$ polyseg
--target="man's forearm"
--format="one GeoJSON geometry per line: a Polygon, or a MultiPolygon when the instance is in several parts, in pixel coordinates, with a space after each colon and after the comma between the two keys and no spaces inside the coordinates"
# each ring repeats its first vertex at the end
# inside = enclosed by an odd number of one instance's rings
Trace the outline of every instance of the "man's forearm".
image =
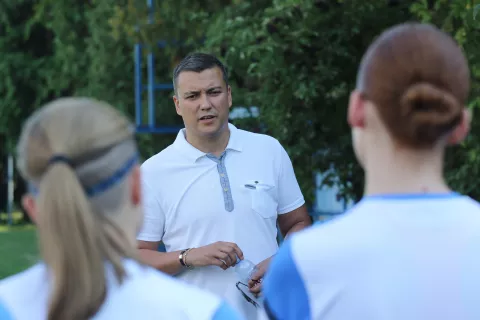
{"type": "Polygon", "coordinates": [[[308,213],[307,209],[305,204],[290,212],[282,214],[278,216],[278,225],[281,232],[285,239],[289,237],[292,234],[305,228],[310,226],[312,224],[312,220],[308,213]]]}
{"type": "Polygon", "coordinates": [[[146,264],[154,268],[169,274],[171,275],[175,275],[181,272],[184,268],[181,264],[179,260],[180,251],[170,252],[165,253],[147,249],[140,249],[140,256],[142,261],[146,264]]]}
{"type": "Polygon", "coordinates": [[[292,226],[288,231],[285,236],[285,239],[289,237],[292,234],[296,232],[306,228],[307,227],[311,226],[311,222],[309,221],[301,221],[292,226]]]}

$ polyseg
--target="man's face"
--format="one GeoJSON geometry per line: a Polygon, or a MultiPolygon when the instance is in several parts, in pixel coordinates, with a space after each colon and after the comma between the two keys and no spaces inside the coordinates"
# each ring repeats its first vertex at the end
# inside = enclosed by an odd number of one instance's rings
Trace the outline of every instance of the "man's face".
{"type": "Polygon", "coordinates": [[[181,72],[178,77],[176,86],[177,90],[177,94],[173,97],[178,115],[182,116],[185,126],[189,133],[199,136],[213,136],[220,132],[228,120],[229,109],[232,105],[231,88],[227,87],[220,68],[216,67],[198,73],[189,71],[181,72]]]}

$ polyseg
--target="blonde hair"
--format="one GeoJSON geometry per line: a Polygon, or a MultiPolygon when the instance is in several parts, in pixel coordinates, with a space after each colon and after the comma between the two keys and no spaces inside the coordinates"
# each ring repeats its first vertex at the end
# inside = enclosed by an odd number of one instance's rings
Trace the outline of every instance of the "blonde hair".
{"type": "Polygon", "coordinates": [[[133,166],[132,160],[137,151],[131,124],[121,113],[105,103],[87,98],[62,98],[47,104],[28,119],[23,129],[18,146],[18,166],[22,176],[38,190],[37,201],[37,222],[41,254],[51,273],[53,284],[49,301],[48,320],[88,319],[99,310],[106,296],[106,286],[105,263],[111,265],[119,282],[123,280],[126,274],[121,261],[126,258],[136,259],[135,241],[130,240],[118,218],[126,209],[130,188],[127,177],[133,166]]]}

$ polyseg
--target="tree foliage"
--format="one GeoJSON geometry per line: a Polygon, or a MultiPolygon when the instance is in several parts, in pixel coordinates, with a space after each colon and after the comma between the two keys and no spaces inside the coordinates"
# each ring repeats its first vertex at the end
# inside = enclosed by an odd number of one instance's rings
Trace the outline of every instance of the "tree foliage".
{"type": "Polygon", "coordinates": [[[391,7],[379,1],[369,3],[325,1],[286,1],[275,1],[261,10],[251,10],[249,2],[233,7],[218,16],[207,34],[206,48],[222,56],[232,70],[232,77],[236,82],[235,97],[237,103],[260,106],[261,120],[265,125],[267,132],[280,140],[290,155],[304,194],[311,200],[315,189],[312,173],[318,171],[326,171],[334,165],[335,170],[324,182],[328,184],[340,179],[343,183],[343,192],[345,196],[358,198],[362,191],[362,173],[355,160],[351,146],[349,128],[346,121],[346,109],[350,92],[354,87],[358,64],[364,51],[373,38],[383,29],[408,18],[408,11],[403,7],[391,7]]]}
{"type": "MultiPolygon", "coordinates": [[[[455,37],[467,54],[472,71],[472,93],[468,106],[474,110],[478,104],[478,73],[480,60],[478,56],[478,23],[474,22],[473,1],[454,0],[422,1],[380,1],[372,2],[277,0],[261,10],[252,10],[247,2],[232,6],[217,17],[207,32],[206,48],[222,56],[232,70],[235,83],[236,102],[261,106],[261,120],[266,126],[267,132],[278,138],[287,149],[292,159],[304,193],[311,201],[314,188],[312,172],[327,171],[333,164],[336,170],[323,182],[327,184],[340,180],[343,185],[342,196],[358,199],[363,191],[363,175],[353,155],[350,140],[350,131],[346,122],[346,109],[349,93],[354,87],[358,65],[367,45],[384,29],[398,23],[415,20],[433,23],[455,37]]],[[[477,153],[479,124],[474,122],[471,135],[463,145],[449,149],[447,157],[447,178],[453,188],[479,199],[478,183],[470,177],[480,171],[477,153]]]]}
{"type": "Polygon", "coordinates": [[[4,136],[4,145],[0,146],[0,150],[11,150],[13,146],[19,131],[19,123],[32,111],[32,106],[48,96],[48,90],[44,89],[46,75],[49,71],[49,59],[50,49],[48,35],[44,27],[38,24],[33,24],[27,28],[27,24],[33,14],[32,2],[28,0],[5,0],[0,5],[0,51],[2,55],[0,62],[0,72],[2,80],[0,84],[0,94],[2,98],[0,102],[0,135],[4,136]]]}
{"type": "Polygon", "coordinates": [[[432,23],[436,25],[452,35],[462,47],[467,57],[470,66],[471,74],[471,92],[468,105],[474,117],[472,123],[471,133],[464,143],[459,146],[453,147],[448,151],[447,156],[446,173],[448,181],[452,187],[460,192],[470,195],[476,199],[480,199],[480,184],[476,178],[480,172],[480,155],[478,151],[480,144],[479,136],[480,132],[480,122],[474,118],[480,105],[480,43],[479,39],[480,31],[480,24],[475,20],[474,7],[474,1],[455,0],[449,1],[443,0],[439,0],[430,5],[428,1],[420,1],[412,5],[411,11],[420,21],[432,23]]]}
{"type": "MultiPolygon", "coordinates": [[[[134,114],[134,70],[133,47],[136,42],[143,45],[143,58],[142,72],[146,74],[145,58],[150,51],[155,54],[156,82],[171,82],[172,67],[190,51],[205,51],[215,53],[228,65],[235,106],[257,106],[260,110],[260,118],[238,123],[241,127],[267,133],[279,139],[290,155],[303,191],[310,203],[313,198],[314,184],[313,173],[336,167],[323,183],[329,184],[339,180],[342,184],[342,196],[358,199],[362,194],[363,174],[356,161],[351,148],[350,130],[346,122],[346,109],[350,92],[354,87],[358,65],[367,45],[384,29],[400,22],[415,20],[431,22],[453,35],[465,50],[472,70],[472,94],[468,105],[474,112],[478,106],[479,78],[480,74],[479,23],[475,18],[475,2],[462,0],[376,1],[309,0],[211,0],[207,7],[204,1],[182,0],[154,0],[155,12],[148,12],[145,0],[92,0],[88,1],[44,0],[4,0],[0,5],[0,73],[2,77],[0,84],[0,132],[7,148],[2,148],[4,153],[15,144],[22,122],[33,109],[52,98],[68,95],[87,95],[106,100],[133,118],[134,114]]],[[[480,123],[473,121],[471,136],[462,145],[449,150],[447,158],[447,178],[454,188],[480,199],[480,192],[475,177],[480,171],[478,152],[480,123]]],[[[181,125],[181,120],[175,113],[170,92],[157,94],[156,124],[181,125]]],[[[173,136],[138,135],[143,156],[148,157],[173,141],[173,136]]]]}

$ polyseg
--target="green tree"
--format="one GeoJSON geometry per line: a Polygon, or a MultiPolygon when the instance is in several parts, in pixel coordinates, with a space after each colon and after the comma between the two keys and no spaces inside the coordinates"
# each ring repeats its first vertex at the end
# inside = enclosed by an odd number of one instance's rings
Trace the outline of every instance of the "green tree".
{"type": "Polygon", "coordinates": [[[480,24],[475,20],[474,1],[455,0],[449,1],[443,0],[439,0],[431,4],[427,1],[419,1],[412,5],[411,10],[420,21],[431,23],[436,25],[452,35],[462,47],[467,57],[470,66],[471,74],[471,92],[468,106],[474,115],[474,121],[472,123],[471,133],[464,143],[459,146],[453,147],[447,152],[447,156],[446,173],[448,181],[453,188],[478,200],[480,199],[480,183],[477,178],[480,173],[480,155],[478,152],[480,145],[479,135],[480,131],[480,123],[475,119],[480,103],[479,95],[480,91],[480,43],[479,38],[480,24]]]}
{"type": "MultiPolygon", "coordinates": [[[[408,20],[419,20],[433,23],[455,36],[466,52],[472,71],[472,93],[469,106],[474,112],[478,105],[480,63],[478,45],[478,23],[475,19],[474,1],[455,0],[419,1],[372,1],[356,2],[337,0],[274,0],[270,1],[214,0],[207,7],[203,1],[181,0],[155,0],[155,10],[150,22],[145,0],[100,0],[74,2],[63,0],[5,0],[0,5],[0,73],[3,77],[0,86],[0,133],[10,149],[14,146],[22,122],[34,108],[53,98],[68,95],[89,95],[105,100],[134,118],[134,76],[133,45],[138,42],[144,43],[143,71],[146,75],[145,58],[149,51],[155,54],[156,82],[170,82],[173,66],[190,51],[215,52],[229,67],[235,105],[260,107],[260,118],[237,122],[242,127],[268,133],[279,139],[291,156],[301,187],[310,203],[313,197],[314,186],[312,172],[328,170],[334,164],[336,171],[323,182],[329,184],[338,179],[343,183],[342,196],[358,199],[362,195],[363,175],[353,155],[346,115],[349,92],[354,88],[356,73],[360,59],[369,43],[386,27],[408,20]],[[168,46],[159,47],[159,40],[168,46]]],[[[447,177],[454,188],[480,199],[478,184],[474,178],[480,171],[477,153],[479,125],[474,121],[471,135],[463,145],[449,149],[447,160],[447,177]]],[[[156,124],[177,125],[182,121],[175,113],[170,92],[157,94],[156,124]]],[[[139,135],[139,140],[143,156],[148,157],[173,141],[174,136],[139,135]]]]}
{"type": "MultiPolygon", "coordinates": [[[[35,16],[32,22],[41,24],[52,34],[53,42],[52,68],[47,81],[48,88],[57,96],[90,96],[107,101],[134,119],[135,115],[134,98],[134,66],[133,51],[135,39],[130,37],[127,32],[120,32],[116,23],[122,20],[122,12],[120,8],[131,8],[132,4],[128,1],[99,1],[79,2],[42,0],[35,7],[35,16]]],[[[171,100],[171,93],[167,94],[157,94],[156,123],[170,125],[179,124],[171,100]]],[[[142,155],[147,158],[173,141],[174,136],[164,136],[138,135],[142,155]]],[[[170,57],[158,49],[156,55],[157,82],[166,81],[166,72],[170,67],[170,57]]],[[[142,117],[146,123],[146,93],[143,97],[144,107],[142,117]]],[[[146,74],[145,58],[141,70],[146,74]]],[[[148,51],[144,50],[144,59],[148,51]]],[[[146,76],[143,81],[146,85],[146,76]]]]}
{"type": "MultiPolygon", "coordinates": [[[[207,7],[203,1],[179,0],[154,0],[153,11],[149,12],[145,0],[127,0],[112,6],[113,12],[107,20],[111,27],[111,35],[116,39],[126,39],[131,47],[135,43],[142,43],[144,47],[144,61],[149,52],[154,53],[156,70],[155,77],[157,82],[171,83],[173,68],[181,59],[189,53],[200,49],[205,40],[206,32],[217,15],[227,8],[243,2],[236,0],[218,0],[210,1],[207,7]]],[[[171,99],[173,92],[159,94],[161,99],[157,106],[157,123],[182,125],[182,120],[176,113],[171,99]]],[[[156,137],[153,139],[164,141],[163,145],[148,148],[147,156],[157,152],[167,143],[172,142],[172,137],[156,137]]],[[[259,0],[254,3],[254,8],[261,8],[271,1],[259,0]]],[[[249,124],[257,122],[251,120],[243,121],[238,122],[249,124]]],[[[152,140],[152,136],[142,136],[143,140],[152,140]]]]}
{"type": "Polygon", "coordinates": [[[49,93],[45,88],[44,77],[49,68],[49,56],[51,52],[51,41],[49,41],[48,34],[43,26],[38,24],[26,25],[34,14],[31,0],[5,0],[0,5],[0,51],[2,55],[0,62],[0,73],[2,80],[0,84],[0,94],[2,98],[0,102],[0,135],[4,136],[4,144],[0,148],[3,152],[12,151],[23,120],[31,112],[33,105],[48,97],[49,93]]]}
{"type": "MultiPolygon", "coordinates": [[[[2,98],[0,102],[0,189],[2,193],[0,197],[0,213],[6,209],[6,192],[7,181],[5,180],[7,171],[6,164],[7,154],[13,152],[24,119],[30,114],[35,105],[48,98],[50,93],[45,84],[45,76],[50,69],[51,42],[47,30],[40,24],[27,24],[34,15],[33,1],[27,0],[5,0],[0,3],[0,50],[2,57],[0,61],[0,75],[2,79],[0,83],[0,94],[2,98]]],[[[15,195],[17,196],[24,192],[24,186],[19,176],[14,176],[16,186],[15,195]]]]}
{"type": "MultiPolygon", "coordinates": [[[[223,57],[231,69],[234,81],[236,102],[261,107],[261,120],[267,128],[267,132],[278,138],[287,149],[292,159],[304,193],[312,199],[314,185],[311,172],[327,170],[333,163],[337,173],[329,176],[323,183],[330,184],[339,177],[344,186],[343,195],[357,200],[363,192],[363,175],[353,155],[350,140],[350,132],[346,122],[346,109],[349,93],[354,87],[356,73],[361,57],[369,43],[384,29],[400,22],[418,20],[433,23],[454,36],[466,52],[472,71],[472,91],[469,106],[474,112],[478,105],[479,75],[478,24],[474,19],[474,2],[461,0],[415,1],[402,2],[398,1],[354,3],[345,1],[321,1],[277,0],[260,10],[247,3],[232,5],[219,15],[207,31],[206,49],[213,51],[223,57]]],[[[454,189],[480,199],[478,183],[474,177],[479,173],[478,141],[479,123],[473,122],[471,136],[460,146],[451,148],[447,154],[446,174],[449,182],[454,189]]]]}
{"type": "MultiPolygon", "coordinates": [[[[192,4],[185,1],[157,1],[157,14],[152,25],[147,25],[146,1],[107,1],[81,1],[77,2],[45,0],[35,1],[28,0],[8,1],[0,3],[0,48],[3,58],[0,64],[0,71],[4,80],[0,85],[0,92],[4,95],[0,107],[0,134],[8,143],[9,150],[13,150],[23,121],[35,108],[52,99],[63,96],[91,96],[107,101],[133,118],[134,114],[134,72],[133,45],[138,41],[145,42],[144,59],[149,51],[155,52],[156,82],[171,82],[172,65],[201,39],[201,29],[192,28],[193,22],[206,23],[212,10],[220,10],[225,1],[219,1],[207,11],[194,12],[185,19],[179,10],[192,4]],[[164,40],[170,45],[165,48],[157,47],[157,40],[164,40]],[[180,45],[172,45],[178,37],[186,40],[180,45]],[[130,33],[138,24],[141,28],[139,32],[130,33]],[[152,35],[153,28],[156,33],[152,35]]],[[[181,119],[175,113],[171,97],[174,92],[157,93],[156,123],[166,125],[181,124],[181,119]]],[[[174,136],[138,135],[142,156],[149,157],[173,141],[174,136]]],[[[146,75],[145,58],[142,73],[146,75]]],[[[146,121],[146,107],[142,118],[146,121]]],[[[199,1],[195,7],[202,8],[199,1]]],[[[146,94],[143,101],[146,105],[146,94]]]]}
{"type": "Polygon", "coordinates": [[[223,57],[231,70],[234,83],[234,98],[236,103],[260,106],[260,119],[266,128],[266,132],[279,139],[290,155],[303,191],[311,203],[314,192],[313,172],[326,171],[334,165],[336,173],[329,176],[323,183],[330,184],[338,178],[343,182],[343,194],[348,197],[359,198],[362,192],[363,175],[354,157],[350,140],[350,131],[346,121],[346,108],[350,91],[354,88],[357,68],[364,51],[373,38],[385,28],[408,19],[410,15],[407,6],[388,6],[382,1],[372,2],[277,0],[260,9],[247,2],[231,6],[218,15],[207,30],[205,48],[223,57]]]}

